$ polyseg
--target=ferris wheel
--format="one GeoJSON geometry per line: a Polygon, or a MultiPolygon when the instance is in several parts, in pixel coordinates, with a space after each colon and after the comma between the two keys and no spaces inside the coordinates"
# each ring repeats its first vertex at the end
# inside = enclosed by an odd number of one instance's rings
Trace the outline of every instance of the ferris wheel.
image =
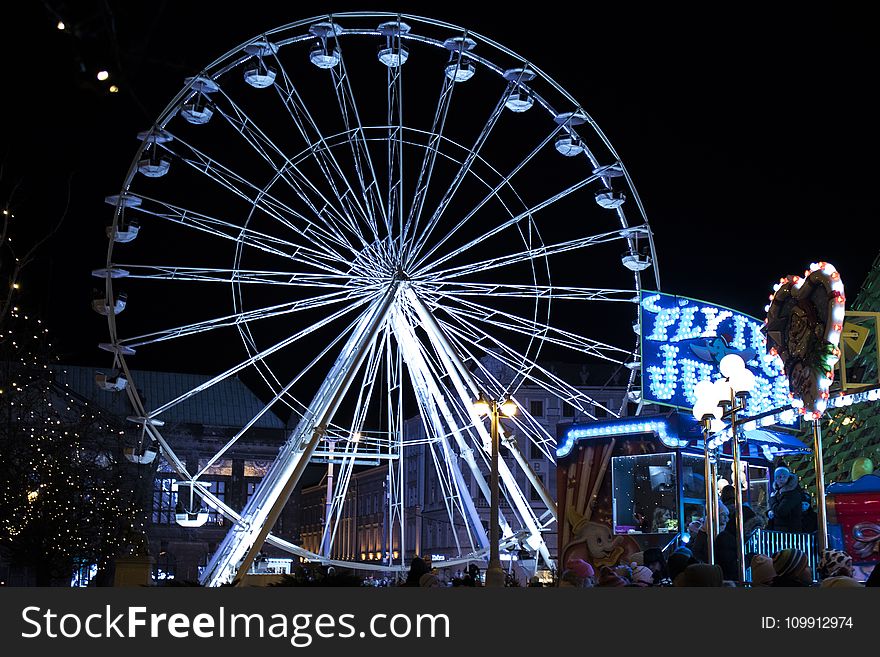
{"type": "MultiPolygon", "coordinates": [[[[310,18],[267,31],[231,50],[188,80],[151,127],[138,135],[141,142],[120,192],[106,199],[115,209],[105,267],[92,273],[105,281],[94,309],[107,316],[114,369],[99,384],[128,393],[142,438],[126,455],[144,463],[160,452],[177,472],[182,498],[192,501],[180,524],[200,525],[205,503],[229,518],[232,526],[204,571],[203,584],[228,582],[266,541],[298,555],[357,568],[401,570],[406,547],[405,456],[417,444],[429,449],[450,519],[465,529],[454,538],[462,560],[486,557],[489,543],[467,481],[488,501],[489,428],[472,404],[479,395],[516,400],[522,386],[551,394],[583,417],[621,414],[547,366],[552,360],[616,369],[631,400],[638,400],[638,291],[660,286],[652,232],[629,174],[609,141],[580,103],[533,63],[486,37],[438,20],[388,13],[347,13],[310,18]],[[265,405],[209,462],[221,458],[267,412],[291,415],[285,444],[244,508],[232,508],[200,482],[204,472],[191,471],[163,431],[163,415],[171,408],[236,375],[259,383],[265,405]],[[353,471],[370,460],[388,465],[387,510],[401,542],[400,563],[371,564],[333,558],[332,544],[353,471]],[[307,465],[320,460],[337,468],[320,550],[310,550],[268,533],[307,465]],[[142,398],[131,379],[130,364],[171,357],[213,373],[203,384],[161,405],[142,398]],[[406,420],[418,417],[418,440],[406,420]]],[[[506,506],[499,520],[503,534],[552,566],[544,535],[555,522],[555,504],[525,457],[498,466],[506,506]],[[537,515],[528,488],[534,488],[552,513],[537,515]]],[[[505,423],[506,436],[520,436],[554,460],[556,435],[524,411],[505,423]]]]}

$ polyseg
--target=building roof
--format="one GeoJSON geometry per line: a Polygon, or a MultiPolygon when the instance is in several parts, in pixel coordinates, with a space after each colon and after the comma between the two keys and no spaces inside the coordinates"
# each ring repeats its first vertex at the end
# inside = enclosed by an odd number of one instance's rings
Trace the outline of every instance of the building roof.
{"type": "MultiPolygon", "coordinates": [[[[160,417],[166,422],[241,428],[266,406],[239,378],[228,378],[166,410],[160,417]]],[[[98,388],[95,382],[95,372],[108,370],[81,366],[57,365],[54,368],[59,385],[68,387],[75,393],[115,415],[124,417],[134,414],[127,393],[107,391],[98,388]]],[[[157,408],[212,379],[208,375],[131,370],[133,380],[128,384],[136,386],[147,409],[157,408]]],[[[284,429],[284,423],[270,410],[261,416],[253,427],[269,429],[284,429]]]]}

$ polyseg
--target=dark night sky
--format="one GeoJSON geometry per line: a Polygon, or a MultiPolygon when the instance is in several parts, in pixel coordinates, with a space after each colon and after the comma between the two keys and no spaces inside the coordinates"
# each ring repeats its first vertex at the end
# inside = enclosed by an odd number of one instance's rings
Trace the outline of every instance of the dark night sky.
{"type": "MultiPolygon", "coordinates": [[[[694,15],[675,8],[643,10],[581,5],[575,19],[554,3],[549,13],[471,7],[479,3],[372,3],[376,9],[405,11],[446,20],[495,39],[538,65],[580,101],[609,137],[631,173],[656,235],[663,291],[710,300],[760,317],[771,284],[783,274],[800,272],[812,261],[826,259],[839,267],[852,299],[877,253],[876,154],[880,149],[874,100],[878,46],[864,16],[809,14],[775,16],[736,4],[734,13],[720,16],[694,15]]],[[[179,89],[184,78],[261,30],[324,12],[365,8],[344,3],[306,4],[257,2],[246,4],[179,2],[54,2],[46,0],[3,22],[14,37],[4,44],[5,113],[3,195],[20,179],[12,204],[25,233],[45,225],[63,208],[67,177],[74,171],[71,209],[61,234],[33,267],[21,303],[44,312],[67,362],[103,363],[106,358],[94,345],[106,339],[106,324],[89,309],[90,269],[102,266],[107,248],[103,230],[112,213],[102,198],[117,191],[137,147],[134,133],[147,127],[179,89]],[[90,71],[101,60],[122,76],[123,94],[99,94],[90,71]],[[79,39],[56,31],[52,10],[83,31],[79,39]],[[81,56],[90,72],[79,74],[75,58],[81,56]]]]}

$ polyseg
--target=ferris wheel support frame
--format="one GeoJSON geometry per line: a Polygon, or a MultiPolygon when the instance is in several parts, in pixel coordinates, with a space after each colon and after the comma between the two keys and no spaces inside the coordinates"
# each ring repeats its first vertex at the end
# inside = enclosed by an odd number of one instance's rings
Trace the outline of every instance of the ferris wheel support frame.
{"type": "Polygon", "coordinates": [[[376,338],[401,284],[401,280],[394,280],[384,295],[378,299],[356,327],[296,428],[288,438],[263,481],[242,512],[242,523],[232,526],[200,578],[203,585],[217,586],[227,581],[232,571],[237,569],[237,579],[241,579],[247,572],[305,469],[323,434],[368,352],[368,347],[376,338]]]}
{"type": "MultiPolygon", "coordinates": [[[[478,392],[477,383],[446,339],[433,316],[419,298],[410,288],[404,292],[421,320],[428,334],[429,341],[433,344],[450,379],[482,442],[484,449],[491,444],[491,437],[483,422],[472,406],[478,392]]],[[[504,459],[499,459],[499,475],[521,520],[529,532],[528,545],[539,553],[549,568],[556,568],[539,528],[539,520],[525,499],[504,459]]]]}

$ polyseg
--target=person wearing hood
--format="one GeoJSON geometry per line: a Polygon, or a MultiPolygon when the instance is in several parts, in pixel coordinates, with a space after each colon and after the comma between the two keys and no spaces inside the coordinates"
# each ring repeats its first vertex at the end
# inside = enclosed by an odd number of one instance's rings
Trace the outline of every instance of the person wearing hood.
{"type": "Polygon", "coordinates": [[[770,497],[768,516],[769,520],[768,529],[779,531],[798,532],[802,531],[802,506],[803,492],[798,483],[798,478],[787,467],[781,466],[776,468],[774,475],[773,490],[770,497]]]}

